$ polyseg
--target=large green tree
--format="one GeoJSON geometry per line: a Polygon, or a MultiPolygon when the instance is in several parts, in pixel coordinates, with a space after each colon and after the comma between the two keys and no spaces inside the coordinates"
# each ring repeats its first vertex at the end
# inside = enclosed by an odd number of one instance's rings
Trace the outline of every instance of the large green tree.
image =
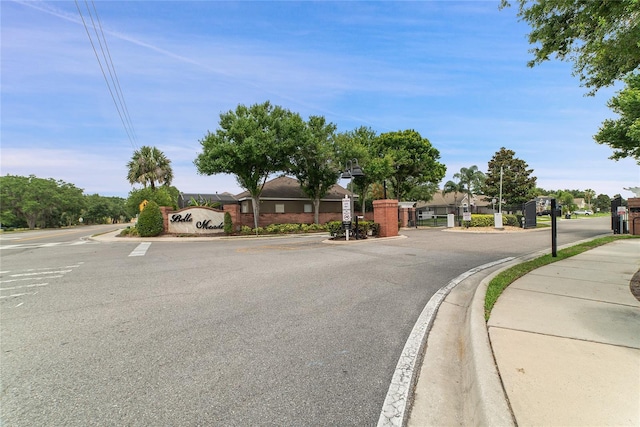
{"type": "MultiPolygon", "coordinates": [[[[583,85],[590,89],[592,94],[637,70],[640,65],[640,1],[636,0],[514,0],[519,6],[518,16],[530,25],[529,42],[536,46],[530,51],[535,55],[528,65],[534,66],[548,60],[553,55],[562,60],[573,62],[574,72],[580,79],[583,85]]],[[[509,6],[509,0],[502,0],[502,6],[509,6]]]]}
{"type": "MultiPolygon", "coordinates": [[[[610,158],[616,160],[629,157],[634,158],[640,165],[640,74],[634,74],[625,79],[627,86],[609,101],[608,105],[615,113],[619,115],[618,119],[609,119],[604,121],[599,131],[594,137],[596,143],[609,145],[615,152],[610,158]]],[[[638,40],[640,44],[640,34],[638,40]]]]}
{"type": "Polygon", "coordinates": [[[596,198],[593,204],[593,207],[596,212],[609,212],[611,208],[611,199],[608,195],[604,194],[599,194],[596,198]]]}
{"type": "Polygon", "coordinates": [[[424,138],[415,129],[384,133],[377,139],[379,158],[389,157],[392,161],[393,172],[391,180],[396,198],[400,201],[406,200],[405,195],[409,194],[413,189],[431,183],[440,183],[446,172],[446,167],[438,161],[440,157],[439,151],[431,145],[428,139],[424,138]]]}
{"type": "Polygon", "coordinates": [[[148,186],[154,190],[157,183],[161,185],[170,186],[173,179],[173,171],[171,166],[171,162],[162,151],[155,147],[143,146],[139,150],[135,150],[131,160],[127,164],[128,173],[127,178],[131,185],[142,184],[145,188],[148,186]]]}
{"type": "Polygon", "coordinates": [[[488,163],[488,169],[483,189],[483,193],[489,201],[493,198],[499,199],[500,190],[500,183],[502,180],[502,198],[505,204],[509,206],[518,206],[530,200],[535,196],[536,184],[537,178],[532,175],[534,169],[528,169],[527,162],[515,157],[515,151],[502,147],[493,157],[488,163]]]}
{"type": "Polygon", "coordinates": [[[378,143],[378,135],[374,130],[368,127],[362,126],[353,130],[340,133],[335,137],[336,157],[341,166],[341,170],[344,171],[348,168],[349,164],[353,165],[356,161],[363,171],[364,176],[353,178],[354,188],[349,189],[358,195],[362,212],[364,216],[367,197],[373,195],[369,190],[372,184],[379,183],[383,183],[385,179],[390,178],[393,171],[391,157],[383,153],[378,143]]]}
{"type": "Polygon", "coordinates": [[[340,166],[335,160],[335,152],[333,143],[336,127],[333,123],[327,123],[325,118],[321,116],[311,116],[307,121],[304,137],[297,141],[297,146],[291,155],[289,172],[296,176],[304,193],[313,201],[314,211],[314,223],[319,224],[319,211],[320,201],[327,193],[331,187],[337,183],[340,166]]]}
{"type": "Polygon", "coordinates": [[[7,175],[0,178],[0,200],[1,212],[0,219],[4,225],[18,226],[23,224],[32,229],[38,227],[56,227],[67,225],[77,224],[84,205],[83,190],[61,180],[36,178],[33,174],[28,177],[7,175]]]}
{"type": "Polygon", "coordinates": [[[277,172],[286,172],[289,168],[289,162],[298,141],[305,136],[305,123],[299,115],[267,101],[261,104],[255,104],[249,107],[239,104],[235,110],[220,114],[219,129],[214,133],[208,132],[201,141],[202,151],[194,162],[199,173],[206,175],[223,173],[235,175],[239,185],[248,191],[251,197],[254,216],[254,226],[258,227],[260,207],[260,197],[265,183],[269,176],[277,172]]]}
{"type": "Polygon", "coordinates": [[[167,206],[176,208],[179,194],[179,190],[173,186],[164,186],[153,189],[149,187],[138,189],[132,189],[129,193],[125,205],[125,211],[127,216],[132,218],[137,216],[140,212],[140,204],[146,200],[148,202],[153,201],[160,206],[167,206]]]}
{"type": "Polygon", "coordinates": [[[119,197],[109,197],[101,196],[97,193],[92,195],[85,195],[85,208],[82,214],[83,222],[86,224],[96,223],[94,224],[103,224],[110,221],[114,223],[128,220],[131,216],[127,215],[125,204],[126,200],[119,197]]]}

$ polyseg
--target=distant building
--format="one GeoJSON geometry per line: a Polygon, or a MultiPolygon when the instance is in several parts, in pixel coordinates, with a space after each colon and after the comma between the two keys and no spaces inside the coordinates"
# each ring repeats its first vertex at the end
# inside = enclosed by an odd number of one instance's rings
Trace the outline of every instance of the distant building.
{"type": "MultiPolygon", "coordinates": [[[[473,195],[470,201],[467,194],[458,193],[456,198],[454,193],[443,194],[442,190],[435,193],[430,201],[421,201],[416,204],[416,210],[419,216],[436,215],[445,215],[450,213],[454,213],[460,215],[464,212],[470,212],[476,214],[490,214],[494,212],[491,202],[484,201],[485,197],[479,194],[473,195]]],[[[498,209],[496,204],[495,211],[498,209]]]]}

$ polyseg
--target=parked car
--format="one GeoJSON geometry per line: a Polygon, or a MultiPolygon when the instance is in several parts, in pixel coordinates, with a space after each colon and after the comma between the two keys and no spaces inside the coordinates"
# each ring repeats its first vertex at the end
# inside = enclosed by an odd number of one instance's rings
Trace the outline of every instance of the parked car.
{"type": "Polygon", "coordinates": [[[594,213],[590,210],[579,210],[572,212],[577,215],[591,215],[594,213]]]}

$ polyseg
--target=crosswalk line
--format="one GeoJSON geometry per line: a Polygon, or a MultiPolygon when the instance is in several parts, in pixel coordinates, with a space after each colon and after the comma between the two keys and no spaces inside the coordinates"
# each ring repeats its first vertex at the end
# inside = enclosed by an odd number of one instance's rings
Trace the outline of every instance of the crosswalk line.
{"type": "Polygon", "coordinates": [[[150,242],[143,242],[138,245],[129,255],[130,257],[135,256],[144,256],[146,253],[151,244],[150,242]]]}

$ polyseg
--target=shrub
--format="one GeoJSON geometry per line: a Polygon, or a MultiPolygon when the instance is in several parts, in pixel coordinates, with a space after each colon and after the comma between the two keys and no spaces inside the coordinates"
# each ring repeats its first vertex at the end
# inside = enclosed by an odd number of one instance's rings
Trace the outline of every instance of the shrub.
{"type": "Polygon", "coordinates": [[[342,223],[343,222],[337,221],[330,221],[325,224],[327,230],[330,234],[332,236],[336,236],[339,234],[343,234],[342,223]]]}
{"type": "MultiPolygon", "coordinates": [[[[469,227],[491,227],[495,225],[494,219],[494,215],[480,214],[473,214],[469,223],[469,227]]],[[[517,215],[507,214],[503,214],[503,225],[507,226],[511,226],[520,227],[521,225],[519,219],[517,215]]]]}
{"type": "Polygon", "coordinates": [[[225,233],[225,234],[230,235],[233,233],[233,225],[231,216],[229,212],[225,212],[224,217],[224,222],[223,229],[225,233]]]}
{"type": "Polygon", "coordinates": [[[494,215],[477,214],[473,214],[469,226],[472,227],[489,227],[494,226],[494,215]]]}
{"type": "Polygon", "coordinates": [[[153,201],[150,201],[140,214],[138,220],[136,227],[140,236],[143,237],[151,237],[156,236],[163,232],[163,216],[157,203],[153,201]]]}
{"type": "Polygon", "coordinates": [[[120,231],[119,236],[126,237],[126,236],[135,237],[139,236],[138,230],[134,227],[132,227],[128,226],[128,227],[120,231]]]}
{"type": "Polygon", "coordinates": [[[376,236],[379,235],[379,230],[380,226],[379,224],[374,222],[375,221],[361,221],[363,222],[359,222],[359,229],[360,227],[365,231],[363,232],[368,233],[370,230],[372,236],[376,236]]]}
{"type": "Polygon", "coordinates": [[[503,215],[503,225],[509,226],[520,227],[521,225],[520,221],[519,221],[517,216],[512,214],[506,214],[508,215],[503,215]]]}

